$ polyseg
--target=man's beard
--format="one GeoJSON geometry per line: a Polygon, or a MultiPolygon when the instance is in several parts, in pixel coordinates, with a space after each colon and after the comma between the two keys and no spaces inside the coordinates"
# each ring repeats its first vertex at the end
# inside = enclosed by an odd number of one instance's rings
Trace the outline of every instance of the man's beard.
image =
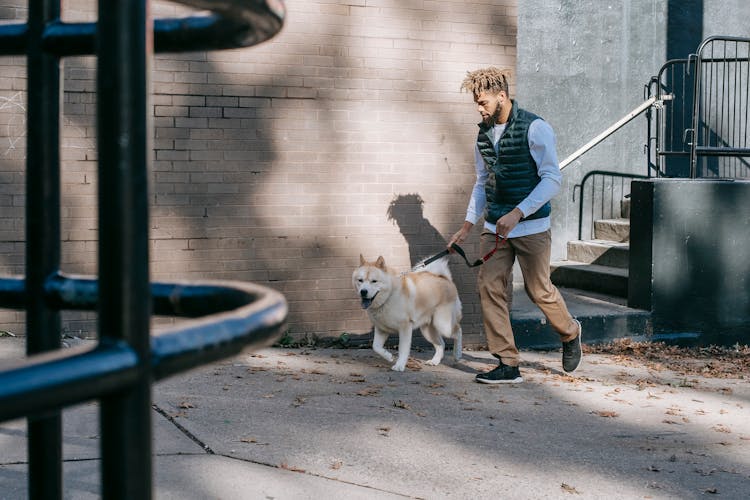
{"type": "Polygon", "coordinates": [[[501,115],[502,109],[500,103],[497,103],[496,108],[493,114],[488,117],[484,120],[485,125],[492,126],[493,126],[498,123],[499,123],[499,119],[501,115]]]}

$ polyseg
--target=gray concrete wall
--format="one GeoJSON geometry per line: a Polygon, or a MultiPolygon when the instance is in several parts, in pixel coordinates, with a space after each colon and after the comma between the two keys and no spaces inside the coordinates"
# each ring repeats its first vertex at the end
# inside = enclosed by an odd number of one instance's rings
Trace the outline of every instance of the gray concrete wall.
{"type": "MultiPolygon", "coordinates": [[[[685,57],[696,50],[701,40],[714,35],[750,37],[750,26],[746,21],[750,13],[750,4],[744,0],[631,0],[619,2],[604,2],[597,0],[529,0],[518,4],[518,31],[516,95],[522,105],[546,118],[557,131],[558,154],[562,160],[644,101],[643,87],[668,58],[685,57]]],[[[589,170],[600,169],[645,174],[647,170],[644,149],[646,142],[646,118],[642,115],[565,169],[562,192],[554,201],[553,224],[553,259],[565,259],[565,243],[577,237],[577,206],[572,200],[573,188],[589,170]]]]}
{"type": "MultiPolygon", "coordinates": [[[[667,1],[639,0],[619,2],[604,2],[597,0],[531,0],[519,3],[519,18],[517,72],[517,96],[522,105],[546,118],[557,131],[558,153],[561,161],[634,108],[643,101],[643,87],[664,62],[667,1]]],[[[561,193],[554,201],[553,218],[553,259],[565,259],[565,244],[577,236],[577,205],[572,202],[573,187],[588,170],[598,169],[646,173],[646,160],[643,150],[646,133],[645,117],[638,117],[627,125],[616,135],[606,140],[564,170],[564,181],[561,193]]]]}
{"type": "Polygon", "coordinates": [[[741,37],[750,37],[750,25],[747,20],[750,13],[750,4],[745,0],[703,0],[702,38],[718,35],[727,35],[741,37]]]}

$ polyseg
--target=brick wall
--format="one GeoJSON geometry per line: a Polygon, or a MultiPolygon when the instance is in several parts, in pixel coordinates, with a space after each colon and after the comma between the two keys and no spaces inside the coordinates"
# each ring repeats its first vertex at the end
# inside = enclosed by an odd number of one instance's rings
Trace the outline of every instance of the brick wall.
{"type": "MultiPolygon", "coordinates": [[[[256,281],[282,291],[290,302],[289,332],[294,336],[338,337],[341,333],[367,333],[371,327],[351,288],[350,277],[361,253],[372,259],[381,254],[398,271],[440,250],[461,224],[474,179],[471,150],[477,117],[470,97],[458,90],[465,71],[489,64],[515,67],[516,0],[482,2],[369,0],[298,1],[287,1],[288,16],[283,31],[268,43],[242,50],[156,55],[153,67],[154,152],[151,179],[151,267],[153,280],[212,278],[256,281]]],[[[95,59],[83,57],[65,60],[63,136],[63,271],[88,274],[96,273],[96,219],[95,59]]],[[[24,137],[25,71],[23,58],[0,58],[0,274],[23,274],[24,137]]],[[[456,260],[452,266],[464,306],[464,330],[468,342],[480,340],[481,326],[475,275],[456,260]]],[[[92,334],[95,330],[92,315],[65,313],[65,327],[73,333],[92,334]]],[[[68,1],[65,21],[95,19],[93,2],[68,1]]],[[[0,329],[23,333],[23,313],[0,311],[0,329]]],[[[25,3],[0,1],[0,12],[6,18],[25,18],[25,3]]],[[[174,16],[185,11],[168,3],[153,5],[156,17],[174,16]]],[[[476,233],[466,248],[472,257],[479,254],[476,233]]]]}

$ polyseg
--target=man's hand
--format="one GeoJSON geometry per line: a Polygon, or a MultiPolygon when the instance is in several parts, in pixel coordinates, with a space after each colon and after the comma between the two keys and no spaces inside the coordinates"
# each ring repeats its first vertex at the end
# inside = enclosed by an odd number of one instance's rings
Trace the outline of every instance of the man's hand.
{"type": "Polygon", "coordinates": [[[454,243],[459,244],[463,243],[468,236],[473,226],[472,222],[464,221],[463,225],[459,231],[452,237],[447,246],[451,252],[455,251],[451,248],[454,243]]]}
{"type": "Polygon", "coordinates": [[[513,210],[502,217],[496,222],[496,233],[505,238],[519,222],[524,216],[524,215],[520,209],[516,207],[513,210]]]}

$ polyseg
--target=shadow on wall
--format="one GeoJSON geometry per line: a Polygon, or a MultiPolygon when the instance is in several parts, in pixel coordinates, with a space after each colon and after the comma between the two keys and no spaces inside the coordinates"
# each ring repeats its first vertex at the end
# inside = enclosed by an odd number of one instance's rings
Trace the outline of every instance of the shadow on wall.
{"type": "Polygon", "coordinates": [[[447,242],[434,226],[425,218],[423,213],[424,201],[419,194],[407,194],[405,195],[395,195],[389,206],[387,212],[388,220],[395,222],[398,226],[407,243],[409,251],[410,265],[414,266],[420,261],[445,249],[447,242]]]}
{"type": "MultiPolygon", "coordinates": [[[[410,263],[412,267],[419,262],[444,250],[447,245],[447,241],[439,231],[424,216],[424,201],[418,193],[395,195],[388,207],[387,212],[388,219],[396,223],[408,246],[410,263]]],[[[476,273],[471,269],[463,265],[457,256],[451,256],[450,261],[450,267],[453,281],[458,289],[464,308],[464,325],[477,325],[481,319],[477,313],[475,304],[479,298],[476,289],[476,273]]]]}

